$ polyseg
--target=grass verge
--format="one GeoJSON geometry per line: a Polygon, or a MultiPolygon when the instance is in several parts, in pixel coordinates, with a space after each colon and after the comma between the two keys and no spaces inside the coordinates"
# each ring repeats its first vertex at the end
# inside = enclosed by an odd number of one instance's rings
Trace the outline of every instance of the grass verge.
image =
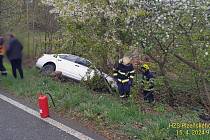
{"type": "MultiPolygon", "coordinates": [[[[30,98],[36,103],[37,101],[37,92],[47,92],[52,93],[54,99],[57,107],[56,111],[63,112],[67,115],[69,115],[73,113],[85,120],[92,122],[94,122],[95,127],[100,130],[106,128],[110,133],[114,133],[127,136],[126,138],[134,139],[147,140],[176,140],[180,139],[193,140],[209,140],[210,136],[207,129],[204,133],[193,133],[193,130],[205,130],[203,129],[181,129],[169,128],[169,124],[174,123],[192,123],[199,122],[197,117],[197,113],[188,110],[184,108],[182,112],[182,117],[173,111],[168,109],[167,105],[157,103],[153,106],[145,103],[137,104],[131,99],[127,101],[121,101],[118,97],[114,97],[110,95],[104,94],[96,94],[87,89],[83,86],[79,84],[75,83],[62,83],[57,81],[53,81],[51,78],[40,75],[36,69],[25,69],[25,80],[17,80],[12,77],[10,71],[8,77],[1,77],[0,87],[6,89],[15,94],[19,96],[30,98]]],[[[119,139],[121,138],[112,137],[109,139],[119,139]]],[[[7,69],[11,68],[7,64],[7,69]]]]}

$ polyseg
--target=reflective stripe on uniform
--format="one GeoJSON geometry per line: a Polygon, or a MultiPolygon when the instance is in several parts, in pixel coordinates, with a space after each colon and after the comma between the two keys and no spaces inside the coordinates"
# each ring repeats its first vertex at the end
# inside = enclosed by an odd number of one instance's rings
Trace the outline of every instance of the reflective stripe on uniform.
{"type": "Polygon", "coordinates": [[[131,73],[135,73],[134,69],[133,71],[129,72],[131,73]]]}
{"type": "Polygon", "coordinates": [[[129,79],[125,79],[127,80],[122,80],[122,83],[129,82],[129,79]]]}
{"type": "Polygon", "coordinates": [[[124,83],[129,82],[129,79],[125,79],[125,80],[118,79],[119,82],[124,83]]]}
{"type": "Polygon", "coordinates": [[[131,76],[129,77],[133,79],[134,77],[135,76],[131,76]]]}
{"type": "Polygon", "coordinates": [[[115,73],[114,72],[113,76],[117,76],[119,74],[115,73]]]}
{"type": "Polygon", "coordinates": [[[126,73],[122,72],[119,70],[118,73],[120,73],[122,75],[126,75],[126,73]]]}

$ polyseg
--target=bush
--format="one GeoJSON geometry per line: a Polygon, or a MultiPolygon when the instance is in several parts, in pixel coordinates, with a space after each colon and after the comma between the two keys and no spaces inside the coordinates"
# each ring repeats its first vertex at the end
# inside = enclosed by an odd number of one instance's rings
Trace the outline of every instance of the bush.
{"type": "Polygon", "coordinates": [[[96,73],[95,73],[93,77],[92,78],[88,77],[87,80],[82,80],[82,83],[88,88],[94,91],[99,92],[108,92],[108,89],[107,84],[106,84],[103,76],[96,73]]]}

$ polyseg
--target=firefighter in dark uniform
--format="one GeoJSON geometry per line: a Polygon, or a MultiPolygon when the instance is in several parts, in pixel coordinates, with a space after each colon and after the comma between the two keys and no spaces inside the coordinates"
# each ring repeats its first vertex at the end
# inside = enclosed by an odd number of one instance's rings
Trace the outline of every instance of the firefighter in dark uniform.
{"type": "Polygon", "coordinates": [[[147,64],[143,64],[145,65],[142,65],[141,69],[143,73],[142,72],[143,76],[142,74],[142,80],[141,84],[143,89],[143,92],[144,100],[150,102],[148,103],[153,103],[155,102],[154,97],[154,78],[153,73],[149,70],[149,66],[147,64]]]}
{"type": "Polygon", "coordinates": [[[114,68],[114,73],[113,75],[117,82],[117,84],[121,99],[122,98],[128,98],[130,95],[130,90],[133,80],[135,72],[133,66],[130,62],[131,61],[129,57],[124,57],[123,59],[119,60],[119,62],[116,68],[114,68]]]}

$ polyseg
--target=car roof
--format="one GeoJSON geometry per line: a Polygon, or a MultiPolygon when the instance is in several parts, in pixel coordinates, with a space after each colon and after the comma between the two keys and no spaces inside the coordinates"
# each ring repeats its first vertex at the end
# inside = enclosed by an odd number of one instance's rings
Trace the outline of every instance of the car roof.
{"type": "Polygon", "coordinates": [[[85,58],[74,55],[70,54],[57,54],[60,55],[68,55],[66,56],[70,57],[74,59],[78,59],[78,58],[82,60],[85,60],[91,62],[91,61],[85,58]]]}
{"type": "Polygon", "coordinates": [[[74,55],[70,54],[46,54],[49,55],[53,55],[51,56],[56,55],[65,55],[74,59],[80,58],[81,59],[86,60],[90,62],[92,62],[88,60],[88,59],[74,55]]]}
{"type": "Polygon", "coordinates": [[[69,57],[71,57],[76,59],[77,58],[82,58],[80,57],[75,55],[69,54],[57,54],[60,55],[65,55],[69,57]]]}
{"type": "Polygon", "coordinates": [[[64,55],[76,58],[80,58],[80,57],[75,55],[69,54],[44,54],[47,55],[51,56],[58,55],[64,55]]]}

